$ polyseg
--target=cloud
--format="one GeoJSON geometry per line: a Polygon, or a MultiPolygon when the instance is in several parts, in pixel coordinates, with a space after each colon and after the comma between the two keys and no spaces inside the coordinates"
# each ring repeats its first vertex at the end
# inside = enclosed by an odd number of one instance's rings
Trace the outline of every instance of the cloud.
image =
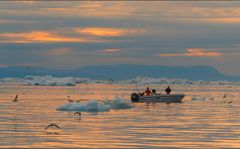
{"type": "Polygon", "coordinates": [[[1,43],[48,43],[65,42],[69,42],[67,43],[76,42],[80,42],[78,43],[85,42],[102,42],[100,41],[91,39],[76,37],[68,37],[55,33],[44,31],[33,31],[29,32],[13,33],[1,33],[0,35],[1,43]]]}
{"type": "Polygon", "coordinates": [[[9,65],[4,64],[0,64],[0,67],[5,67],[9,65]]]}
{"type": "Polygon", "coordinates": [[[77,28],[76,31],[82,34],[90,35],[95,36],[111,36],[115,37],[122,36],[126,36],[134,34],[143,33],[144,31],[145,30],[137,29],[128,29],[112,28],[96,27],[89,27],[85,28],[77,28]]]}
{"type": "Polygon", "coordinates": [[[183,56],[187,56],[202,57],[220,56],[223,54],[219,52],[217,52],[207,51],[210,49],[194,48],[189,48],[186,53],[169,53],[159,54],[159,56],[170,57],[183,56]]]}
{"type": "Polygon", "coordinates": [[[211,19],[206,19],[206,22],[213,23],[217,23],[232,24],[239,24],[240,22],[240,18],[213,18],[211,19]]]}
{"type": "Polygon", "coordinates": [[[111,54],[116,53],[122,51],[122,49],[106,49],[102,50],[99,50],[100,53],[105,54],[111,54]]]}
{"type": "Polygon", "coordinates": [[[105,49],[103,50],[99,50],[100,53],[107,54],[111,54],[116,53],[122,51],[122,49],[105,49]]]}
{"type": "Polygon", "coordinates": [[[71,53],[72,53],[72,49],[70,48],[56,48],[58,49],[49,50],[47,54],[49,55],[58,56],[62,56],[67,55],[71,53]]]}
{"type": "Polygon", "coordinates": [[[4,19],[0,19],[0,24],[5,24],[16,23],[18,22],[14,20],[4,19]]]}

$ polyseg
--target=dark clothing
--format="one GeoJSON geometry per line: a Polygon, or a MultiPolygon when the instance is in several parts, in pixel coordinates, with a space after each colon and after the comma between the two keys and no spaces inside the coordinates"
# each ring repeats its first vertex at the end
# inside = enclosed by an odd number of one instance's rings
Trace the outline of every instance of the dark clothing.
{"type": "Polygon", "coordinates": [[[170,87],[167,87],[165,90],[167,94],[170,94],[171,90],[170,87]]]}
{"type": "Polygon", "coordinates": [[[154,95],[156,95],[156,90],[154,88],[152,91],[153,96],[154,95]]]}

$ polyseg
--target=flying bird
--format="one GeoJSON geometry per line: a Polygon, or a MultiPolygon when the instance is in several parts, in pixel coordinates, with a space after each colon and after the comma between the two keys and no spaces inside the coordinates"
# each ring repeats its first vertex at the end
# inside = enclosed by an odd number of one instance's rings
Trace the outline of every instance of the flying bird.
{"type": "Polygon", "coordinates": [[[18,98],[18,93],[12,101],[14,102],[18,102],[19,101],[18,98]]]}
{"type": "Polygon", "coordinates": [[[81,112],[75,112],[74,115],[78,115],[81,116],[81,112]]]}
{"type": "Polygon", "coordinates": [[[68,101],[71,103],[72,102],[74,102],[74,100],[70,99],[70,96],[66,96],[68,97],[68,101]]]}
{"type": "Polygon", "coordinates": [[[49,124],[44,130],[44,131],[48,129],[50,127],[55,127],[59,129],[61,128],[57,125],[53,123],[49,124]]]}
{"type": "Polygon", "coordinates": [[[223,97],[224,98],[226,98],[226,92],[223,97]]]}
{"type": "Polygon", "coordinates": [[[228,104],[232,103],[232,101],[230,101],[226,104],[228,104]]]}
{"type": "Polygon", "coordinates": [[[74,115],[78,115],[79,121],[81,118],[81,112],[75,112],[74,115]]]}

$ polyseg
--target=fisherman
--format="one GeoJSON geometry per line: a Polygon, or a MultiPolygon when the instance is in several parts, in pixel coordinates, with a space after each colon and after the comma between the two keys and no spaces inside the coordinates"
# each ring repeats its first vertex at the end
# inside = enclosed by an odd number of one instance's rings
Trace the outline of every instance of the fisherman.
{"type": "Polygon", "coordinates": [[[148,86],[145,92],[145,95],[148,96],[150,96],[152,92],[150,90],[148,86]]]}
{"type": "Polygon", "coordinates": [[[167,94],[170,94],[171,90],[169,86],[165,89],[165,90],[167,94]]]}
{"type": "Polygon", "coordinates": [[[152,89],[152,95],[156,95],[156,90],[154,89],[152,89]]]}

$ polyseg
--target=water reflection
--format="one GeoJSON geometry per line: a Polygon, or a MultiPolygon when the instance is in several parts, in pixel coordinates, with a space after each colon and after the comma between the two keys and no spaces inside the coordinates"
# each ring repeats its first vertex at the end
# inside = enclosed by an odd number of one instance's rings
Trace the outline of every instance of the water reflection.
{"type": "MultiPolygon", "coordinates": [[[[89,147],[98,148],[139,148],[168,147],[209,148],[227,148],[231,147],[240,148],[239,140],[240,130],[240,108],[239,95],[240,87],[236,86],[234,90],[225,86],[195,86],[197,85],[183,86],[179,85],[171,86],[173,92],[183,92],[187,94],[183,103],[173,103],[169,104],[163,103],[134,103],[135,108],[130,109],[118,110],[111,109],[109,112],[100,112],[96,113],[82,112],[81,120],[74,116],[74,112],[69,112],[57,111],[55,108],[68,102],[66,97],[69,95],[74,101],[81,98],[88,99],[94,99],[98,101],[102,101],[106,99],[113,99],[117,95],[126,99],[136,89],[135,85],[98,85],[90,84],[86,85],[80,84],[80,86],[72,87],[34,87],[14,85],[1,85],[0,89],[2,93],[0,97],[0,124],[0,143],[1,147],[33,147],[37,148],[46,147],[80,147],[85,148],[89,147]],[[11,100],[17,88],[21,88],[21,102],[13,103],[11,100]],[[49,130],[45,132],[43,130],[49,123],[55,123],[59,125],[62,130],[49,130]],[[234,100],[229,104],[223,102],[222,98],[227,89],[227,100],[228,101],[234,100]],[[215,100],[191,100],[192,97],[211,98],[215,100]]],[[[166,87],[154,85],[151,87],[160,90],[166,87]]],[[[138,86],[139,90],[144,90],[145,86],[138,86]]]]}

